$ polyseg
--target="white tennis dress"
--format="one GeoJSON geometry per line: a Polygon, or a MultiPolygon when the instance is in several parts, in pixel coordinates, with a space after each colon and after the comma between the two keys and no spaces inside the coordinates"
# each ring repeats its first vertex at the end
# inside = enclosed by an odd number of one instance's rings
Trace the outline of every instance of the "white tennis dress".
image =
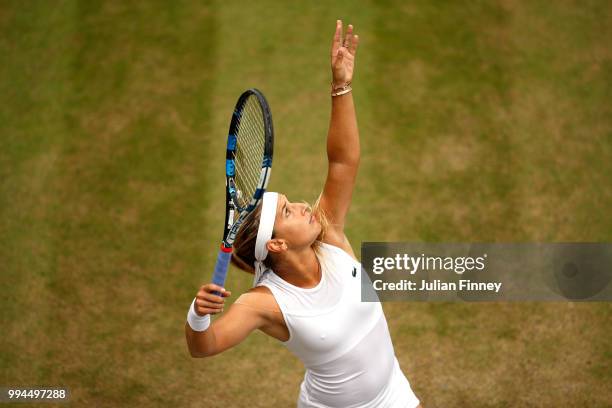
{"type": "Polygon", "coordinates": [[[361,265],[343,250],[322,242],[317,254],[322,270],[322,278],[316,287],[304,289],[293,285],[285,281],[269,269],[261,277],[257,286],[267,286],[274,296],[283,314],[290,336],[289,341],[282,343],[304,363],[306,370],[298,401],[298,408],[415,408],[419,403],[397,361],[381,304],[377,302],[361,302],[360,296],[361,282],[361,265]]]}

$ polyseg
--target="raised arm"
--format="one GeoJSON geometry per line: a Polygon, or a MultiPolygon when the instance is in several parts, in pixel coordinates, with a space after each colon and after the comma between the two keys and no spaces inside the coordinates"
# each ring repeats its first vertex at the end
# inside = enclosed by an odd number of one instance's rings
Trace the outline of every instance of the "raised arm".
{"type": "Polygon", "coordinates": [[[359,41],[359,37],[353,33],[353,28],[350,24],[343,39],[342,22],[338,19],[331,49],[332,85],[332,103],[331,116],[327,142],[328,172],[320,203],[321,208],[325,211],[331,225],[325,241],[338,245],[342,242],[347,243],[344,234],[345,217],[349,209],[360,159],[359,136],[351,87],[355,60],[355,56],[359,41]]]}

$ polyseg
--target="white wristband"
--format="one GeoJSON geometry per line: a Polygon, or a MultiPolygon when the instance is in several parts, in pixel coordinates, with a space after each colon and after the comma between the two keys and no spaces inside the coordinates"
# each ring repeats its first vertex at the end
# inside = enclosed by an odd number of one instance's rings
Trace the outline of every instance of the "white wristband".
{"type": "Polygon", "coordinates": [[[192,329],[194,331],[202,332],[206,330],[210,325],[210,315],[206,315],[202,316],[198,315],[195,311],[195,302],[196,298],[195,297],[192,303],[189,308],[187,316],[187,321],[189,325],[192,329]]]}

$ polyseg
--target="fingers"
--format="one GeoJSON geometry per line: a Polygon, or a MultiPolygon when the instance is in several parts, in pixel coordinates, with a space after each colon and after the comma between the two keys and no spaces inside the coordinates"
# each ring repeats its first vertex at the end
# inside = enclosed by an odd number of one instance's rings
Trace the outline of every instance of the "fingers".
{"type": "Polygon", "coordinates": [[[337,19],[336,24],[336,28],[332,42],[331,53],[334,58],[337,54],[338,50],[342,45],[341,40],[342,42],[342,21],[337,19]]]}
{"type": "Polygon", "coordinates": [[[197,297],[196,298],[212,302],[221,303],[225,302],[224,301],[223,297],[216,295],[216,294],[204,292],[205,293],[198,293],[197,297]]]}
{"type": "Polygon", "coordinates": [[[203,285],[200,290],[209,293],[215,293],[213,292],[221,293],[223,297],[227,297],[232,292],[227,291],[222,287],[213,283],[209,283],[204,285],[203,285]]]}
{"type": "Polygon", "coordinates": [[[196,313],[201,315],[210,314],[216,314],[224,311],[224,305],[221,303],[217,303],[204,300],[197,298],[195,302],[195,309],[196,313]]]}
{"type": "Polygon", "coordinates": [[[202,286],[196,296],[196,313],[204,315],[205,314],[214,314],[222,312],[224,307],[225,297],[230,297],[231,292],[215,284],[210,283],[202,286]],[[220,297],[217,293],[221,293],[220,297]]]}
{"type": "Polygon", "coordinates": [[[359,42],[359,37],[358,35],[354,35],[352,38],[352,41],[349,48],[349,52],[353,55],[355,55],[359,42]]]}
{"type": "Polygon", "coordinates": [[[343,47],[349,49],[352,43],[353,33],[353,26],[349,24],[348,27],[344,40],[343,45],[343,47]]]}
{"type": "Polygon", "coordinates": [[[359,42],[359,36],[354,33],[354,29],[353,25],[349,24],[346,31],[345,35],[342,34],[343,29],[343,25],[342,20],[337,20],[336,24],[336,28],[334,36],[332,43],[332,57],[337,57],[341,56],[339,53],[342,48],[346,49],[351,55],[355,55],[359,42]]]}
{"type": "Polygon", "coordinates": [[[359,36],[355,34],[354,35],[353,26],[349,24],[347,31],[345,39],[343,43],[343,47],[347,49],[350,54],[355,55],[358,46],[359,40],[359,36]]]}

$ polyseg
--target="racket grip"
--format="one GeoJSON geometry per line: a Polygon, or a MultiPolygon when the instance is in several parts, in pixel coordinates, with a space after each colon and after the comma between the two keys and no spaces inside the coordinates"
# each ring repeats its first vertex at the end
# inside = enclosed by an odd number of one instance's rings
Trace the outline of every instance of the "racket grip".
{"type": "Polygon", "coordinates": [[[212,282],[219,286],[224,287],[225,282],[227,274],[229,264],[231,257],[231,248],[229,252],[225,252],[224,250],[220,249],[215,266],[212,282]]]}

